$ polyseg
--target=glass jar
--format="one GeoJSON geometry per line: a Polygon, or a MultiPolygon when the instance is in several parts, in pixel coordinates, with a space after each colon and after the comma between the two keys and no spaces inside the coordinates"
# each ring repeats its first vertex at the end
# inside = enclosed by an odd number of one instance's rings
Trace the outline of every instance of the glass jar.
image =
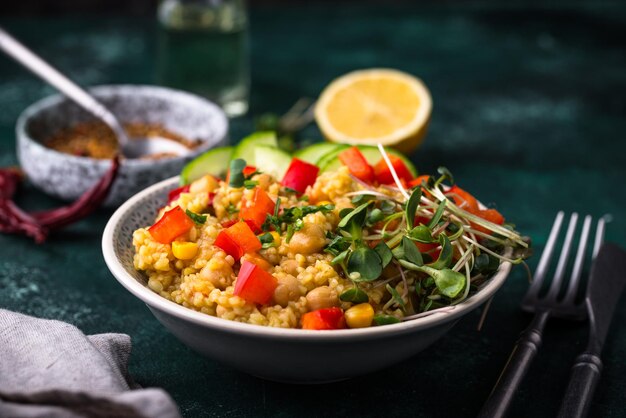
{"type": "Polygon", "coordinates": [[[190,91],[210,99],[219,104],[230,117],[247,113],[250,78],[247,29],[248,25],[247,13],[245,0],[161,0],[158,10],[159,30],[157,69],[157,77],[160,84],[190,91]]]}

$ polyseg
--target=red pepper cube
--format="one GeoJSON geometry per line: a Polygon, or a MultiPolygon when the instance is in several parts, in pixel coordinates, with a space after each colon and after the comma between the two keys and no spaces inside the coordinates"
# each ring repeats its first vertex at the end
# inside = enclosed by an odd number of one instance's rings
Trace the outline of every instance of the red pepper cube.
{"type": "Polygon", "coordinates": [[[245,166],[242,172],[245,178],[247,178],[249,177],[257,171],[257,168],[254,166],[245,166]]]}
{"type": "Polygon", "coordinates": [[[427,253],[434,260],[438,259],[439,256],[441,252],[441,249],[434,250],[439,246],[439,243],[431,243],[427,244],[425,243],[415,242],[416,247],[418,248],[421,253],[427,253]]]}
{"type": "Polygon", "coordinates": [[[471,194],[462,189],[456,185],[453,185],[445,194],[450,196],[457,206],[463,207],[461,208],[471,213],[475,213],[479,211],[479,207],[478,202],[471,194]]]}
{"type": "MultiPolygon", "coordinates": [[[[389,154],[388,157],[400,181],[410,182],[414,177],[402,159],[397,156],[389,154]]],[[[380,184],[394,184],[395,182],[391,170],[383,157],[376,165],[374,168],[376,179],[380,184]]]]}
{"type": "Polygon", "coordinates": [[[241,266],[240,270],[235,283],[234,295],[241,297],[247,301],[259,304],[265,304],[270,301],[277,286],[277,279],[271,274],[267,272],[257,265],[248,261],[244,261],[241,266]]]}
{"type": "Polygon", "coordinates": [[[274,202],[263,189],[257,186],[254,190],[253,200],[249,201],[243,197],[241,207],[239,214],[239,217],[251,225],[254,232],[259,233],[264,222],[268,214],[273,213],[275,206],[274,202]]]}
{"type": "Polygon", "coordinates": [[[306,313],[302,316],[301,321],[302,329],[319,330],[326,330],[341,329],[346,327],[344,314],[342,309],[337,307],[332,307],[330,308],[325,308],[306,313]]]}
{"type": "Polygon", "coordinates": [[[362,181],[370,184],[374,182],[375,176],[375,171],[357,147],[352,147],[345,150],[338,154],[338,157],[341,162],[348,167],[350,173],[362,181]]]}
{"type": "Polygon", "coordinates": [[[308,186],[314,185],[319,172],[319,167],[296,158],[293,158],[288,169],[283,178],[282,183],[281,181],[282,186],[295,190],[300,194],[304,193],[308,186]]]}
{"type": "MultiPolygon", "coordinates": [[[[486,209],[484,210],[478,210],[475,214],[481,218],[498,225],[502,225],[505,219],[497,210],[493,209],[486,209]]],[[[474,223],[470,223],[471,227],[477,230],[490,235],[493,231],[491,231],[481,226],[474,223]]]]}
{"type": "Polygon", "coordinates": [[[239,260],[243,255],[242,249],[239,246],[230,236],[226,231],[228,231],[225,229],[220,231],[214,242],[214,245],[220,248],[227,254],[231,256],[236,260],[239,260]]]}
{"type": "Polygon", "coordinates": [[[190,189],[190,185],[185,185],[170,191],[168,194],[168,204],[177,199],[183,193],[188,193],[190,189]]]}
{"type": "Polygon", "coordinates": [[[165,244],[169,244],[177,237],[186,232],[194,226],[194,222],[187,216],[180,206],[176,206],[176,207],[166,212],[157,223],[151,226],[148,230],[153,238],[158,242],[165,244]]]}
{"type": "Polygon", "coordinates": [[[216,193],[214,192],[208,192],[208,205],[211,206],[213,205],[214,197],[215,199],[216,193]]]}
{"type": "Polygon", "coordinates": [[[263,247],[261,243],[248,224],[244,222],[236,222],[231,226],[221,231],[218,235],[214,243],[228,254],[232,256],[235,260],[239,260],[244,254],[257,251],[263,247]]]}
{"type": "Polygon", "coordinates": [[[428,175],[420,175],[408,183],[409,187],[413,188],[419,186],[423,186],[421,185],[427,183],[430,176],[428,175]]]}

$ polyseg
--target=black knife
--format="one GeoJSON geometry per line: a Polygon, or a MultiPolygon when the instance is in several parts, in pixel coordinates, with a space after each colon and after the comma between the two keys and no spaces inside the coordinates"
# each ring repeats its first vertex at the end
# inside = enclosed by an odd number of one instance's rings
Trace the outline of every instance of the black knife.
{"type": "Polygon", "coordinates": [[[585,301],[589,319],[589,341],[586,351],[578,356],[573,367],[571,376],[559,413],[558,418],[574,418],[586,416],[603,367],[600,357],[603,346],[610,324],[613,315],[626,281],[626,253],[614,244],[606,243],[601,247],[593,264],[591,273],[588,283],[585,301]]]}

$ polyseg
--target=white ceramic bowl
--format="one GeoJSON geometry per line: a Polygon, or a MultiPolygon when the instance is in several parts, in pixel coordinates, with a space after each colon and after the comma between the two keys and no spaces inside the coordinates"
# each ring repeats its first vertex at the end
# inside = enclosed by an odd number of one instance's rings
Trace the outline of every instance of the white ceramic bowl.
{"type": "Polygon", "coordinates": [[[504,282],[511,268],[510,263],[503,263],[495,275],[486,282],[477,293],[458,305],[452,310],[397,324],[371,328],[324,331],[273,328],[247,324],[217,318],[183,307],[160,296],[149,289],[144,275],[133,268],[132,234],[135,229],[152,224],[157,211],[167,199],[167,193],[178,186],[178,178],[174,177],[156,184],[132,197],[113,214],[103,233],[102,245],[105,262],[118,281],[129,291],[145,303],[160,322],[181,341],[199,353],[223,362],[250,374],[272,380],[296,383],[317,383],[335,381],[373,372],[404,360],[423,350],[443,335],[461,318],[488,300],[504,282]]]}
{"type": "MultiPolygon", "coordinates": [[[[187,138],[201,141],[200,145],[186,156],[166,158],[155,160],[134,159],[122,160],[116,180],[104,204],[111,207],[118,206],[136,193],[157,182],[177,174],[188,161],[210,148],[224,144],[227,139],[228,121],[223,111],[215,104],[201,97],[185,92],[157,86],[124,85],[90,87],[90,92],[103,103],[123,122],[141,122],[160,125],[169,130],[187,138]]],[[[59,94],[41,100],[28,107],[19,117],[16,127],[17,148],[20,164],[33,184],[48,194],[66,200],[74,200],[99,180],[110,166],[110,161],[65,154],[45,146],[41,143],[60,130],[94,118],[59,94]]]]}

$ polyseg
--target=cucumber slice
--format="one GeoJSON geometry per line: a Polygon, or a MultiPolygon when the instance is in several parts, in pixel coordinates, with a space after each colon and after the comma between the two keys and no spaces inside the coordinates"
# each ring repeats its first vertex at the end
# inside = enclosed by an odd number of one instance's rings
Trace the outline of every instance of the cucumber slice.
{"type": "Polygon", "coordinates": [[[273,175],[277,180],[281,181],[291,162],[292,158],[290,154],[283,150],[277,147],[265,145],[256,145],[254,149],[255,151],[255,166],[260,171],[273,175]]]}
{"type": "Polygon", "coordinates": [[[188,184],[198,179],[207,174],[223,178],[229,167],[229,164],[233,154],[233,147],[228,146],[226,147],[220,147],[212,149],[202,154],[191,161],[182,169],[180,176],[180,183],[183,185],[188,184]]]}
{"type": "Polygon", "coordinates": [[[311,164],[317,164],[322,157],[330,152],[334,151],[340,148],[344,148],[344,146],[340,144],[330,143],[327,142],[323,143],[318,143],[311,145],[296,152],[293,156],[311,164]]]}
{"type": "Polygon", "coordinates": [[[339,144],[339,147],[333,150],[332,150],[321,157],[318,161],[316,165],[317,165],[321,168],[325,166],[330,162],[334,160],[338,160],[338,154],[342,151],[350,147],[351,146],[347,145],[339,144]]]}
{"type": "MultiPolygon", "coordinates": [[[[329,155],[322,158],[319,165],[322,172],[336,170],[343,165],[342,164],[337,155],[342,151],[340,150],[333,155],[329,155]]],[[[370,165],[375,165],[381,160],[382,156],[378,148],[373,146],[357,146],[367,160],[370,165]]],[[[386,153],[399,157],[404,163],[414,177],[417,177],[418,171],[412,162],[403,154],[393,149],[386,148],[386,153]]]]}
{"type": "Polygon", "coordinates": [[[240,143],[235,147],[232,159],[240,158],[246,161],[247,165],[256,166],[255,155],[255,151],[256,147],[262,145],[276,147],[278,146],[277,137],[275,131],[260,131],[249,135],[240,141],[240,143]]]}

